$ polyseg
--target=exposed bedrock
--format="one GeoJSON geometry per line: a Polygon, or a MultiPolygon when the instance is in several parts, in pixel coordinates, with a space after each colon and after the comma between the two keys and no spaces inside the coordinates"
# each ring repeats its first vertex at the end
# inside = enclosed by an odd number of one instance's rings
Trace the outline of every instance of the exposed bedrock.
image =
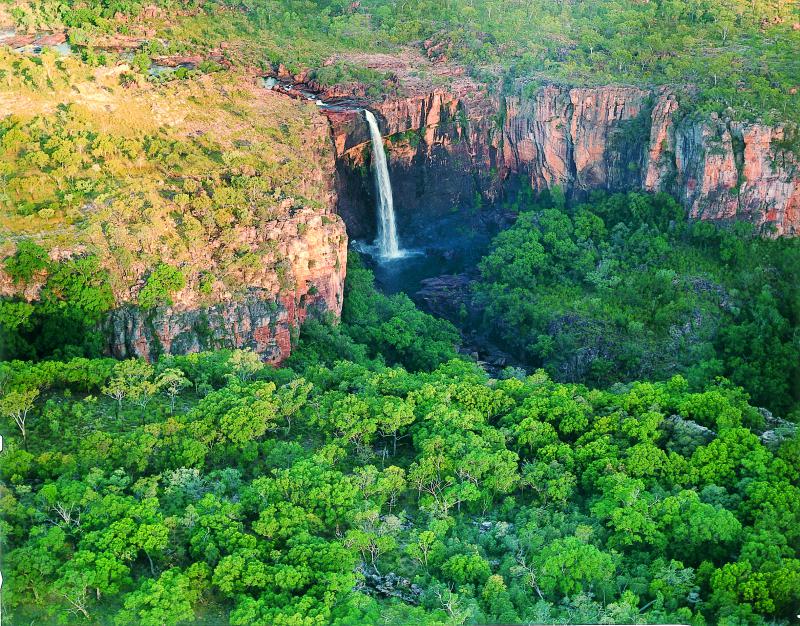
{"type": "MultiPolygon", "coordinates": [[[[103,324],[109,352],[118,359],[136,356],[152,359],[161,354],[182,354],[220,348],[249,348],[260,354],[265,361],[278,364],[290,355],[292,335],[308,316],[331,311],[337,318],[341,313],[346,266],[347,240],[341,219],[337,215],[305,207],[290,219],[269,228],[269,238],[277,243],[277,252],[284,261],[277,271],[271,266],[253,269],[248,276],[243,276],[238,292],[221,301],[207,304],[197,301],[195,293],[188,289],[176,296],[174,306],[144,310],[136,306],[126,305],[112,311],[103,324]]],[[[255,241],[267,234],[253,228],[251,235],[255,241]]]]}
{"type": "MultiPolygon", "coordinates": [[[[401,237],[473,204],[477,192],[490,201],[498,197],[517,173],[537,192],[559,185],[571,198],[582,198],[592,189],[666,191],[680,199],[691,217],[711,220],[748,219],[768,233],[794,236],[800,229],[800,169],[797,156],[789,149],[790,130],[782,126],[733,122],[717,116],[685,115],[675,94],[665,89],[655,92],[624,86],[573,88],[547,85],[528,97],[466,97],[439,90],[371,104],[385,137],[401,237]]],[[[370,153],[366,124],[358,111],[328,111],[337,158],[339,209],[353,237],[368,238],[374,234],[373,199],[369,173],[370,153]]]]}

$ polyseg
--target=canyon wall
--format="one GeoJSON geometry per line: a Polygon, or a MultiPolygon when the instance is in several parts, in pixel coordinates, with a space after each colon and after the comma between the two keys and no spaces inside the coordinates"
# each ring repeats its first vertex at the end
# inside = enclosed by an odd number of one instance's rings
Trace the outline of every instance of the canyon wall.
{"type": "MultiPolygon", "coordinates": [[[[243,278],[238,293],[230,295],[213,304],[198,303],[193,290],[177,294],[174,305],[145,310],[133,305],[123,305],[110,313],[102,326],[109,353],[119,359],[136,356],[152,359],[161,354],[181,354],[221,348],[249,348],[260,354],[266,362],[278,364],[290,355],[292,336],[308,316],[331,312],[338,318],[341,314],[347,252],[347,239],[341,218],[327,210],[303,208],[292,217],[269,227],[269,239],[279,244],[275,255],[285,260],[277,272],[273,266],[265,265],[243,278]]],[[[250,234],[256,245],[261,235],[255,227],[250,234]]]]}
{"type": "MultiPolygon", "coordinates": [[[[735,218],[750,220],[766,234],[795,236],[800,230],[800,167],[797,156],[789,149],[787,128],[729,121],[716,116],[685,116],[676,94],[664,89],[657,92],[622,86],[574,88],[547,86],[528,97],[483,98],[437,90],[369,105],[379,119],[387,144],[401,235],[419,220],[427,221],[473,203],[476,192],[493,201],[510,181],[524,176],[536,192],[559,186],[571,197],[581,199],[592,189],[665,191],[680,199],[690,217],[721,221],[735,218]]],[[[339,166],[340,187],[349,190],[340,197],[339,209],[354,236],[369,236],[371,201],[367,170],[369,155],[365,124],[357,112],[336,111],[329,113],[339,166]]]]}

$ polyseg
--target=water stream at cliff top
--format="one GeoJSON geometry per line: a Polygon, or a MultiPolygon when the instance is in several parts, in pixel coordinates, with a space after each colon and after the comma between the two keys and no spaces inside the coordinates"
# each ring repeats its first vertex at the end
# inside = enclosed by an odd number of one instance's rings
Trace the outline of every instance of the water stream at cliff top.
{"type": "Polygon", "coordinates": [[[377,210],[378,226],[378,234],[375,244],[379,257],[387,260],[400,258],[405,255],[400,248],[397,235],[391,183],[388,170],[382,137],[376,119],[371,111],[365,109],[364,114],[369,126],[372,146],[373,166],[375,185],[378,198],[377,210]]]}

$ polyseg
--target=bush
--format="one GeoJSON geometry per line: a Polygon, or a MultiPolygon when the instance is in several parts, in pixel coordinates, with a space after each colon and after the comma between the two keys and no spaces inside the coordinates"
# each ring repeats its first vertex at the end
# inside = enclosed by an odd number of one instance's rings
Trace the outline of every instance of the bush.
{"type": "Polygon", "coordinates": [[[18,244],[15,254],[9,257],[4,260],[4,268],[7,273],[15,284],[27,284],[32,279],[34,275],[48,268],[49,261],[47,251],[39,245],[27,240],[23,240],[18,244]]]}
{"type": "Polygon", "coordinates": [[[171,295],[186,286],[186,279],[180,269],[162,263],[154,269],[148,278],[145,287],[139,292],[138,301],[139,306],[145,309],[150,309],[157,306],[164,305],[168,306],[172,304],[171,295]]]}

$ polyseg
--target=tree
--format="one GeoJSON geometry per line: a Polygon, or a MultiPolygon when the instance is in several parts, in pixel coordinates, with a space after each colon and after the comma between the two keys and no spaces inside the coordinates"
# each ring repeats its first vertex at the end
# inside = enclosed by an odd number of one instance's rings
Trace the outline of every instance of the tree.
{"type": "Polygon", "coordinates": [[[663,546],[664,538],[655,520],[652,505],[653,496],[645,490],[643,481],[629,478],[623,474],[615,474],[599,480],[603,496],[596,501],[591,509],[593,514],[606,523],[612,533],[608,544],[613,547],[619,547],[636,545],[653,546],[663,546]]]}
{"type": "Polygon", "coordinates": [[[420,563],[427,571],[431,556],[444,551],[444,544],[438,540],[435,532],[431,530],[426,530],[413,534],[413,540],[407,546],[406,550],[409,555],[420,563]]]}
{"type": "Polygon", "coordinates": [[[615,562],[613,556],[600,550],[595,546],[577,537],[566,537],[553,542],[544,548],[533,560],[539,574],[540,586],[545,594],[559,594],[568,596],[584,591],[601,591],[604,585],[613,580],[616,570],[615,562]]]}
{"type": "Polygon", "coordinates": [[[155,386],[159,389],[163,390],[170,400],[170,413],[174,413],[175,400],[182,390],[190,385],[189,381],[180,369],[176,368],[167,368],[158,375],[155,382],[155,386]]]}
{"type": "Polygon", "coordinates": [[[348,395],[335,399],[322,423],[326,428],[333,432],[335,436],[355,445],[359,449],[372,440],[377,429],[377,421],[369,402],[354,395],[348,395]]]}
{"type": "Polygon", "coordinates": [[[379,510],[368,510],[357,515],[356,520],[359,527],[349,530],[345,538],[344,545],[360,552],[364,561],[368,560],[376,573],[380,575],[378,567],[378,560],[381,555],[394,549],[397,545],[392,526],[385,520],[380,520],[379,510]]]}
{"type": "Polygon", "coordinates": [[[220,432],[232,443],[241,445],[259,438],[272,427],[276,419],[276,405],[271,398],[274,384],[269,383],[267,389],[254,396],[252,401],[248,403],[242,403],[228,411],[220,418],[219,423],[220,432]]]}
{"type": "Polygon", "coordinates": [[[668,496],[656,506],[656,515],[659,525],[667,539],[668,553],[689,564],[698,564],[702,558],[721,557],[728,553],[734,542],[741,536],[742,525],[730,511],[701,502],[696,491],[682,491],[675,496],[668,496]]]}
{"type": "Polygon", "coordinates": [[[31,593],[36,604],[45,599],[51,591],[55,575],[66,556],[66,552],[69,548],[65,531],[57,526],[36,526],[31,528],[29,541],[6,554],[5,562],[10,571],[14,572],[15,577],[5,580],[7,597],[6,602],[23,602],[27,592],[31,593]]]}
{"type": "Polygon", "coordinates": [[[27,284],[37,274],[46,270],[49,266],[49,260],[46,250],[34,242],[27,240],[22,240],[17,245],[17,249],[14,255],[7,257],[3,262],[4,268],[15,284],[27,284]]]}
{"type": "Polygon", "coordinates": [[[481,594],[481,598],[487,609],[487,613],[492,616],[492,620],[501,623],[511,623],[518,622],[519,620],[505,582],[501,575],[495,574],[490,576],[483,588],[481,594]]]}
{"type": "Polygon", "coordinates": [[[557,461],[553,460],[549,463],[541,462],[526,463],[523,468],[522,475],[522,484],[532,489],[538,496],[543,506],[553,502],[562,507],[567,505],[573,495],[576,485],[576,477],[557,461]]]}
{"type": "Polygon", "coordinates": [[[127,398],[139,404],[144,408],[156,391],[156,386],[150,379],[154,372],[153,366],[143,360],[135,359],[129,359],[119,362],[114,366],[112,378],[102,389],[103,393],[116,400],[118,411],[122,406],[123,399],[127,398]]]}
{"type": "Polygon", "coordinates": [[[148,309],[162,305],[172,305],[171,297],[173,293],[184,288],[186,284],[186,279],[181,270],[166,264],[162,263],[155,268],[148,277],[145,285],[138,294],[138,303],[141,308],[148,309]]]}
{"type": "Polygon", "coordinates": [[[156,579],[144,579],[139,589],[127,595],[124,602],[124,608],[115,618],[115,623],[121,625],[135,623],[144,626],[162,626],[166,624],[177,624],[183,622],[193,622],[195,618],[194,606],[200,598],[202,587],[206,577],[204,569],[200,563],[199,566],[191,566],[185,573],[179,568],[173,568],[164,572],[156,579]]]}
{"type": "Polygon", "coordinates": [[[483,585],[491,575],[491,569],[489,563],[481,556],[476,551],[469,554],[456,554],[447,559],[441,566],[442,572],[445,578],[458,585],[462,585],[470,583],[478,585],[483,585]]]}
{"type": "Polygon", "coordinates": [[[396,398],[386,397],[381,399],[381,404],[377,418],[377,431],[384,437],[391,437],[393,446],[392,451],[394,456],[397,452],[397,442],[400,437],[399,432],[405,427],[413,423],[415,418],[413,408],[408,403],[396,398]]]}
{"type": "Polygon", "coordinates": [[[309,395],[314,388],[313,384],[309,383],[304,378],[298,378],[284,385],[279,389],[277,394],[278,410],[281,416],[286,420],[287,426],[287,435],[291,432],[292,421],[294,417],[307,402],[309,395]]]}
{"type": "Polygon", "coordinates": [[[407,483],[405,477],[405,470],[399,467],[393,466],[388,466],[380,475],[377,480],[377,488],[380,494],[384,497],[387,504],[390,514],[397,502],[398,496],[406,489],[407,483]]]}
{"type": "Polygon", "coordinates": [[[127,381],[123,378],[119,376],[114,376],[109,380],[107,384],[102,387],[102,393],[108,396],[117,402],[117,411],[118,413],[122,406],[122,402],[129,393],[127,381]]]}
{"type": "Polygon", "coordinates": [[[244,350],[234,350],[229,359],[229,363],[233,369],[235,375],[244,382],[248,382],[260,371],[264,368],[264,364],[261,360],[260,356],[250,349],[244,350]]]}
{"type": "Polygon", "coordinates": [[[33,407],[36,399],[39,395],[39,390],[35,388],[15,390],[7,392],[4,396],[0,397],[0,413],[12,419],[19,429],[23,438],[25,447],[27,450],[27,434],[26,421],[30,411],[33,407]]]}

